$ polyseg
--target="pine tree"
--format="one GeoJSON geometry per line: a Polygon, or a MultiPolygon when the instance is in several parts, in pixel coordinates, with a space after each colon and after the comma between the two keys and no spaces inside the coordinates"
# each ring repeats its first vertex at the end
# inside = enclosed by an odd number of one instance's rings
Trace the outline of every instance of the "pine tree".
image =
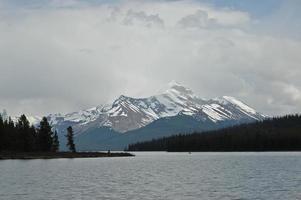
{"type": "Polygon", "coordinates": [[[11,151],[15,151],[18,150],[17,136],[18,134],[16,133],[18,133],[16,129],[15,125],[11,117],[7,117],[9,118],[4,122],[5,126],[5,130],[4,133],[6,138],[7,144],[7,150],[11,151]]]}
{"type": "Polygon", "coordinates": [[[51,151],[53,143],[53,134],[54,134],[51,129],[51,127],[46,117],[43,117],[42,122],[41,120],[40,125],[37,136],[38,148],[38,150],[43,151],[51,151]]]}
{"type": "Polygon", "coordinates": [[[38,149],[37,138],[37,130],[34,125],[31,125],[30,129],[29,130],[31,138],[31,143],[32,147],[31,149],[32,151],[36,151],[40,149],[38,149]]]}
{"type": "Polygon", "coordinates": [[[34,146],[35,142],[34,140],[35,130],[32,129],[32,127],[30,127],[30,123],[27,119],[25,115],[23,113],[19,119],[16,125],[17,131],[18,131],[17,140],[19,150],[27,152],[32,151],[34,150],[34,146]]]}
{"type": "Polygon", "coordinates": [[[67,129],[67,136],[66,134],[67,140],[67,146],[71,152],[76,152],[76,150],[73,137],[73,130],[71,126],[70,125],[67,129]]]}
{"type": "Polygon", "coordinates": [[[52,151],[54,152],[58,152],[59,150],[59,141],[57,133],[57,131],[55,131],[54,134],[53,138],[52,151]]]}
{"type": "Polygon", "coordinates": [[[4,146],[5,142],[4,139],[5,141],[4,132],[4,123],[1,113],[0,116],[0,153],[3,149],[4,151],[4,146]]]}

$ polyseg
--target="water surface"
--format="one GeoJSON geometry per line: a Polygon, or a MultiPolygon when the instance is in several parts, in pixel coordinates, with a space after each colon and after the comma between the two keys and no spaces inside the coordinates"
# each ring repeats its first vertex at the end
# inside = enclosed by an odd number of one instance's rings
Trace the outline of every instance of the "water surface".
{"type": "Polygon", "coordinates": [[[0,199],[10,200],[21,199],[29,200],[60,199],[85,199],[89,200],[94,199],[160,199],[164,200],[215,199],[282,199],[301,199],[301,153],[296,152],[260,153],[172,153],[156,152],[144,153],[135,153],[137,157],[109,158],[59,159],[47,160],[8,160],[0,161],[0,199]]]}

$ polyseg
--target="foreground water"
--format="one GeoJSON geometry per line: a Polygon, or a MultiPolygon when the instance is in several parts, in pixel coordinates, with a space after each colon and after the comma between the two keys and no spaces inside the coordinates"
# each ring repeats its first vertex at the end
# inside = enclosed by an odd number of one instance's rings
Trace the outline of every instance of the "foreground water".
{"type": "Polygon", "coordinates": [[[8,160],[0,161],[0,199],[10,200],[17,199],[39,200],[52,199],[74,200],[81,199],[124,199],[128,200],[137,199],[187,200],[192,199],[277,199],[301,199],[301,153],[294,152],[290,153],[283,152],[276,153],[166,153],[135,153],[137,157],[115,158],[56,159],[50,160],[8,160]]]}

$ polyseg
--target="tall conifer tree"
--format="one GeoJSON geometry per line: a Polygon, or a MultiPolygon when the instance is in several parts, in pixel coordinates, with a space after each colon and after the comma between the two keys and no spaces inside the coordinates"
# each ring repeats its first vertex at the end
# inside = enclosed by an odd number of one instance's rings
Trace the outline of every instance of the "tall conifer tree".
{"type": "Polygon", "coordinates": [[[67,140],[67,145],[70,151],[72,152],[76,152],[76,150],[74,142],[73,134],[73,130],[71,126],[70,125],[67,129],[67,136],[66,134],[67,140]]]}
{"type": "Polygon", "coordinates": [[[17,137],[19,150],[22,151],[28,152],[29,151],[33,151],[35,142],[34,139],[35,139],[34,134],[35,136],[34,130],[30,127],[30,123],[27,119],[25,115],[23,115],[25,114],[21,115],[16,125],[16,126],[18,133],[17,137]]]}
{"type": "Polygon", "coordinates": [[[51,127],[46,117],[43,117],[42,121],[40,122],[40,126],[39,128],[37,137],[38,143],[39,148],[37,148],[41,151],[51,151],[51,150],[53,143],[53,134],[54,134],[51,129],[51,127]]]}
{"type": "Polygon", "coordinates": [[[4,133],[4,123],[1,113],[0,116],[0,153],[3,149],[4,151],[4,144],[5,140],[4,133]]]}
{"type": "Polygon", "coordinates": [[[57,133],[57,131],[55,131],[54,134],[53,138],[52,151],[54,152],[58,152],[59,150],[59,141],[57,133]]]}

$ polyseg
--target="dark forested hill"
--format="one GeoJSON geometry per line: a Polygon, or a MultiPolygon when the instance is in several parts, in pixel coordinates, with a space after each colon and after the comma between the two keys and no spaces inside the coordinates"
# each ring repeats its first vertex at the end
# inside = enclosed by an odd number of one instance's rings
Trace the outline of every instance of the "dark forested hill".
{"type": "Polygon", "coordinates": [[[259,122],[241,125],[214,131],[190,134],[181,134],[174,136],[154,140],[135,144],[129,145],[128,150],[131,151],[288,151],[301,150],[301,115],[290,115],[288,116],[280,117],[269,119],[259,122]]]}

